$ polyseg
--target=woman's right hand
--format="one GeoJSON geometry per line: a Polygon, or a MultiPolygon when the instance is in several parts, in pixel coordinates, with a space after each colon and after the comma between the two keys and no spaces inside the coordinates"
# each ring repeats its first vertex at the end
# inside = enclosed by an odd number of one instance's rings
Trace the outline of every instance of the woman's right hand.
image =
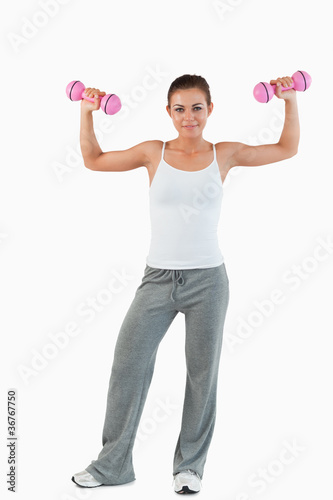
{"type": "Polygon", "coordinates": [[[99,89],[87,87],[88,88],[85,88],[84,92],[87,97],[94,98],[94,103],[84,99],[81,100],[81,109],[87,111],[94,111],[99,109],[100,107],[100,102],[102,97],[106,95],[106,93],[105,92],[101,92],[99,89]],[[101,97],[97,98],[95,97],[96,95],[101,97]]]}

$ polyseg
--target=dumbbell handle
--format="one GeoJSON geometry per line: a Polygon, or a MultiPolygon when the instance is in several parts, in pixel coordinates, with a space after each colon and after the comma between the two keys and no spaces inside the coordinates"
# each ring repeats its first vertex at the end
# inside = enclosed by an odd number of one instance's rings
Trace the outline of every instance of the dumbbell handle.
{"type": "MultiPolygon", "coordinates": [[[[82,98],[83,99],[91,102],[94,103],[94,98],[89,97],[85,95],[85,91],[83,91],[81,96],[82,98]]],[[[113,96],[115,94],[109,94],[108,97],[108,98],[106,101],[105,106],[106,108],[109,98],[113,96]]],[[[105,94],[105,96],[101,96],[99,95],[100,102],[103,97],[107,97],[105,94]]]]}
{"type": "MultiPolygon", "coordinates": [[[[281,83],[280,87],[281,91],[285,91],[288,90],[293,89],[295,85],[294,86],[294,81],[291,86],[287,87],[284,87],[281,83]]],[[[275,94],[276,84],[272,84],[271,86],[273,89],[275,94]]]]}
{"type": "MultiPolygon", "coordinates": [[[[89,101],[93,103],[95,102],[94,99],[94,98],[89,97],[85,95],[85,91],[83,91],[82,94],[82,99],[88,100],[89,101]]],[[[99,98],[100,100],[105,96],[100,96],[99,94],[99,98]]]]}

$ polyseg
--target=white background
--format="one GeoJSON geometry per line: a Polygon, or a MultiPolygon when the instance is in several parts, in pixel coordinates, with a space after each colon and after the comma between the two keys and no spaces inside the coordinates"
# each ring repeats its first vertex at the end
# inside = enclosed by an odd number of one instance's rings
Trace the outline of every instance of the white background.
{"type": "Polygon", "coordinates": [[[80,103],[70,102],[65,93],[66,84],[75,79],[120,96],[124,103],[122,112],[109,118],[101,111],[94,113],[94,123],[103,151],[126,149],[144,140],[176,138],[176,132],[165,109],[167,91],[173,79],[185,73],[196,73],[208,79],[215,107],[203,135],[209,142],[238,141],[254,145],[278,141],[283,126],[284,102],[275,97],[267,104],[258,104],[252,96],[253,85],[305,69],[314,79],[309,91],[297,94],[301,131],[298,155],[285,161],[255,168],[241,167],[231,172],[225,182],[219,236],[230,283],[230,300],[225,326],[220,371],[216,428],[206,465],[201,498],[228,500],[283,500],[325,498],[331,494],[332,456],[332,273],[333,269],[332,186],[331,7],[329,1],[206,0],[130,1],[27,1],[7,2],[2,20],[2,122],[0,226],[1,333],[5,349],[1,349],[1,495],[7,493],[6,402],[8,388],[16,388],[18,396],[17,499],[51,500],[125,498],[172,498],[172,459],[179,431],[185,383],[184,316],[179,314],[162,341],[134,452],[135,482],[125,486],[82,489],[71,482],[71,475],[84,469],[100,452],[107,390],[116,338],[123,319],[143,275],[150,237],[148,173],[144,167],[121,174],[89,171],[83,165],[79,147],[80,103]],[[90,297],[100,297],[116,272],[130,277],[90,321],[77,313],[90,297]],[[68,345],[57,349],[52,338],[61,331],[68,345]],[[280,290],[281,303],[267,306],[275,289],[280,290]],[[70,322],[80,329],[71,337],[63,333],[70,322]],[[40,357],[38,370],[31,370],[37,353],[40,357]],[[285,450],[288,444],[297,448],[293,455],[285,450]],[[264,469],[266,479],[257,480],[264,469]]]}

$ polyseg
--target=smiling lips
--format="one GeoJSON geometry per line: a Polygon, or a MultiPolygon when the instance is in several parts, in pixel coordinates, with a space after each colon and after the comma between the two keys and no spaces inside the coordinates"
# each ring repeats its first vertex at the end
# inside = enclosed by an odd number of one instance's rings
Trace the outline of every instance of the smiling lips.
{"type": "Polygon", "coordinates": [[[193,128],[194,128],[198,125],[186,125],[188,126],[184,126],[184,128],[190,128],[188,129],[193,128]]]}

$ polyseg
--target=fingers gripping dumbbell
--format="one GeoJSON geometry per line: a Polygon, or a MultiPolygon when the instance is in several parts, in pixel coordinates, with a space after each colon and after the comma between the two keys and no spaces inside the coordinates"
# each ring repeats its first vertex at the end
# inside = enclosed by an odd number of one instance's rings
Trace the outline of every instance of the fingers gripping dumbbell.
{"type": "MultiPolygon", "coordinates": [[[[292,76],[293,83],[290,87],[285,87],[281,86],[281,91],[285,91],[287,90],[294,89],[297,91],[304,91],[308,89],[311,85],[312,79],[310,75],[304,71],[296,71],[292,76]]],[[[275,93],[276,85],[271,85],[266,82],[260,82],[255,86],[253,90],[253,94],[256,100],[261,103],[266,103],[271,100],[275,93]]]]}
{"type": "MultiPolygon", "coordinates": [[[[67,97],[73,101],[78,101],[83,99],[87,100],[91,102],[95,102],[93,98],[87,97],[84,92],[85,88],[86,88],[82,82],[78,81],[72,81],[66,86],[66,91],[67,97]]],[[[107,94],[101,98],[100,106],[103,111],[108,115],[112,115],[118,112],[121,108],[121,102],[119,98],[116,94],[107,94]]]]}

